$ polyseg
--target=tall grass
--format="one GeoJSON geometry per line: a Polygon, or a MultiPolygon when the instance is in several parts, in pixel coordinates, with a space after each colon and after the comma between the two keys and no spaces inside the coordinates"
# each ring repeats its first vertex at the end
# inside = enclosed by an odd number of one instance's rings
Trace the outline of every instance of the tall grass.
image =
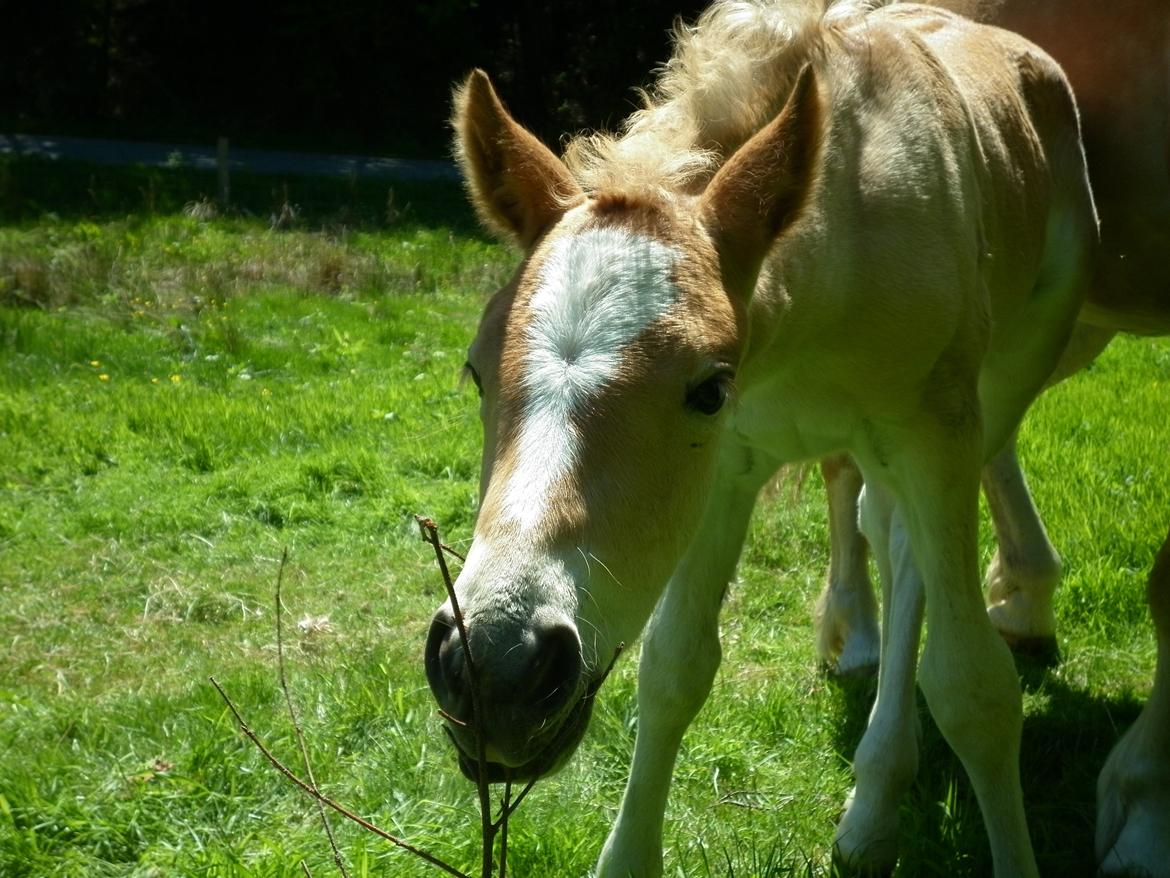
{"type": "MultiPolygon", "coordinates": [[[[331,795],[458,864],[478,860],[474,789],[457,776],[421,671],[421,643],[443,591],[411,518],[420,511],[441,522],[448,542],[467,542],[474,517],[480,436],[473,391],[458,375],[484,296],[508,275],[513,257],[479,237],[449,191],[410,193],[411,211],[390,221],[372,208],[359,222],[333,223],[328,209],[303,211],[300,227],[276,228],[261,210],[199,221],[181,211],[200,191],[162,177],[149,204],[133,171],[80,198],[26,177],[0,177],[10,224],[0,231],[0,875],[279,876],[330,874],[330,855],[309,803],[275,777],[235,729],[205,678],[214,671],[280,753],[295,752],[276,688],[272,588],[281,549],[289,547],[287,654],[319,781],[331,795]],[[39,185],[48,194],[34,211],[25,195],[39,185]]],[[[1149,690],[1153,655],[1141,584],[1165,525],[1170,489],[1164,420],[1170,377],[1170,345],[1122,339],[1091,369],[1041,399],[1022,437],[1020,452],[1068,572],[1057,602],[1064,660],[1055,670],[1026,669],[1025,784],[1032,828],[1044,874],[1090,875],[1094,772],[1149,690]]],[[[811,482],[798,497],[782,490],[759,508],[724,620],[725,661],[710,702],[685,740],[668,817],[668,875],[746,877],[827,874],[827,855],[870,693],[823,678],[813,657],[809,615],[828,558],[822,490],[811,482]]],[[[516,876],[583,876],[591,866],[617,807],[636,729],[634,648],[604,688],[588,739],[569,768],[538,786],[510,825],[509,863],[516,876]]],[[[990,870],[980,817],[964,775],[927,718],[920,776],[903,809],[903,875],[983,875],[990,870]]],[[[430,875],[401,853],[344,825],[339,839],[356,875],[430,875]]]]}

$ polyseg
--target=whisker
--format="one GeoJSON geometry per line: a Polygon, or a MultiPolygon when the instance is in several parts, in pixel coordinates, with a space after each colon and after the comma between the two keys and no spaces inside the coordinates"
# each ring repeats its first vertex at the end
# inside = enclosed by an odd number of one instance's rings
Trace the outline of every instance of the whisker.
{"type": "Polygon", "coordinates": [[[589,551],[589,556],[599,564],[605,571],[616,585],[623,590],[627,590],[624,584],[612,571],[604,562],[593,553],[589,551]]]}

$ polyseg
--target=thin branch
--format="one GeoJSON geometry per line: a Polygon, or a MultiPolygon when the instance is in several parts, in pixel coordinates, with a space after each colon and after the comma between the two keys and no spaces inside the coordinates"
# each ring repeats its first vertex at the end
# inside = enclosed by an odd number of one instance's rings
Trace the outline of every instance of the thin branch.
{"type": "Polygon", "coordinates": [[[449,546],[441,543],[440,548],[445,552],[460,560],[461,562],[466,563],[466,558],[465,556],[449,546]]]}
{"type": "MultiPolygon", "coordinates": [[[[306,742],[287,683],[284,658],[282,621],[283,615],[283,605],[281,595],[283,576],[288,560],[288,550],[286,546],[283,550],[278,571],[275,593],[277,652],[279,680],[288,712],[296,737],[308,782],[315,790],[317,786],[306,742]]],[[[333,859],[343,878],[350,878],[331,826],[325,805],[318,799],[315,804],[332,852],[333,859]]]]}
{"type": "Polygon", "coordinates": [[[527,783],[516,798],[509,803],[506,803],[501,812],[499,817],[493,825],[497,829],[502,828],[506,823],[508,819],[535,785],[539,778],[533,777],[527,783]]]}
{"type": "Polygon", "coordinates": [[[501,841],[500,860],[500,878],[506,878],[506,866],[508,831],[508,822],[505,816],[510,813],[509,806],[509,802],[511,795],[511,780],[505,781],[503,798],[501,804],[501,815],[500,832],[501,841]]]}
{"type": "Polygon", "coordinates": [[[438,715],[443,719],[452,724],[464,728],[468,726],[468,723],[455,717],[441,708],[437,710],[438,715]]]}
{"type": "Polygon", "coordinates": [[[468,874],[459,870],[433,855],[393,835],[337,803],[323,794],[314,786],[304,781],[275,756],[247,724],[234,703],[214,677],[209,677],[210,681],[217,691],[234,717],[241,731],[260,751],[272,766],[304,792],[331,809],[370,832],[399,847],[410,852],[456,878],[472,878],[468,874]]]}
{"type": "Polygon", "coordinates": [[[423,541],[432,545],[451,605],[463,651],[472,703],[472,716],[468,722],[476,740],[477,778],[476,782],[481,814],[482,848],[482,878],[490,878],[493,872],[494,847],[497,825],[493,822],[489,782],[487,776],[486,744],[483,733],[478,671],[472,658],[467,630],[444,554],[436,523],[429,518],[415,515],[423,541]]]}

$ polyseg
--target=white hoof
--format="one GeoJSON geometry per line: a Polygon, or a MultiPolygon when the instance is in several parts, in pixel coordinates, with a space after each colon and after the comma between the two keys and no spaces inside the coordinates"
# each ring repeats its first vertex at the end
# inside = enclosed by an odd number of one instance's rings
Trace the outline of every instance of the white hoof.
{"type": "Polygon", "coordinates": [[[835,674],[855,676],[869,675],[876,671],[880,657],[880,631],[870,583],[865,582],[849,587],[843,585],[827,586],[820,596],[815,612],[816,641],[818,654],[823,664],[835,674]]]}
{"type": "Polygon", "coordinates": [[[1056,620],[1052,601],[1060,576],[1060,563],[1055,557],[1034,560],[1034,569],[1027,570],[1008,567],[997,552],[988,569],[986,583],[988,614],[993,626],[1014,650],[1016,644],[1055,644],[1056,620]]]}
{"type": "Polygon", "coordinates": [[[1150,715],[1144,713],[1113,750],[1099,778],[1096,849],[1101,875],[1112,876],[1147,876],[1151,878],[1170,878],[1170,753],[1166,753],[1161,729],[1148,728],[1150,715]]]}
{"type": "Polygon", "coordinates": [[[898,849],[898,825],[897,808],[876,809],[864,806],[856,797],[854,789],[846,800],[845,811],[836,830],[833,849],[833,859],[839,870],[846,874],[867,876],[886,875],[892,873],[897,861],[898,849]]]}

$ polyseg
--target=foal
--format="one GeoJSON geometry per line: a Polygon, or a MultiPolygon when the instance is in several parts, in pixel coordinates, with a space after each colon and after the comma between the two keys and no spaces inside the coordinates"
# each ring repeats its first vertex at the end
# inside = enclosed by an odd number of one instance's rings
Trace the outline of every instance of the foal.
{"type": "MultiPolygon", "coordinates": [[[[632,641],[650,618],[640,662],[638,734],[629,785],[597,869],[603,878],[661,875],[663,811],[682,734],[705,699],[720,658],[717,618],[758,491],[781,464],[847,450],[867,481],[866,531],[893,586],[887,610],[890,638],[881,658],[878,700],[855,761],[857,784],[836,839],[839,856],[856,866],[884,868],[893,863],[898,800],[913,775],[913,692],[919,628],[924,612],[930,627],[918,677],[934,717],[971,777],[985,819],[996,873],[1035,875],[1019,782],[1020,694],[1011,657],[984,613],[977,568],[976,527],[980,467],[1006,442],[1066,346],[1090,273],[1097,232],[1071,93],[1057,64],[1021,38],[925,7],[811,2],[717,3],[681,38],[653,101],[620,138],[577,140],[563,163],[508,115],[484,73],[475,72],[458,94],[455,122],[464,174],[481,217],[524,249],[524,259],[510,282],[488,304],[467,362],[480,391],[484,437],[480,509],[473,544],[456,586],[478,679],[475,717],[463,650],[450,605],[439,608],[426,645],[427,677],[446,714],[475,722],[494,779],[540,776],[565,763],[584,732],[594,691],[619,643],[632,641]]],[[[467,723],[449,727],[467,772],[477,745],[467,723]]]]}

